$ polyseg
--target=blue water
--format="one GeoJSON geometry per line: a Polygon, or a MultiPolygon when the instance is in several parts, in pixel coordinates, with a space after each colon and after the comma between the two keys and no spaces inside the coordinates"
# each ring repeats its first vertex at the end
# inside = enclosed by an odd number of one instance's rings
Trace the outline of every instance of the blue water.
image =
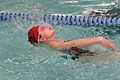
{"type": "MultiPolygon", "coordinates": [[[[48,46],[44,45],[41,45],[37,47],[30,44],[27,40],[27,30],[33,25],[35,25],[39,23],[35,22],[31,24],[29,22],[20,20],[17,22],[13,21],[11,22],[7,21],[9,22],[0,21],[0,74],[0,80],[120,80],[120,56],[118,55],[114,55],[107,57],[81,57],[78,61],[74,61],[71,59],[65,59],[61,57],[61,56],[65,55],[63,53],[52,49],[48,46]]],[[[60,14],[58,13],[67,14],[82,14],[82,12],[86,10],[84,9],[88,7],[92,7],[95,9],[111,9],[112,7],[111,6],[107,7],[101,7],[95,5],[103,3],[105,2],[108,3],[112,3],[112,0],[106,0],[108,1],[102,0],[70,0],[75,2],[71,2],[67,0],[15,0],[11,1],[7,0],[0,0],[1,1],[0,6],[0,11],[17,12],[26,12],[43,13],[41,14],[49,13],[53,13],[60,14]]],[[[56,36],[60,38],[65,40],[69,40],[87,37],[91,37],[99,35],[101,35],[116,43],[117,49],[117,51],[120,51],[120,36],[119,31],[120,31],[119,27],[114,27],[110,28],[108,27],[104,28],[98,27],[89,27],[85,28],[81,26],[74,26],[56,25],[52,25],[48,24],[51,26],[56,30],[56,36]]],[[[119,5],[116,7],[120,7],[119,5]]]]}

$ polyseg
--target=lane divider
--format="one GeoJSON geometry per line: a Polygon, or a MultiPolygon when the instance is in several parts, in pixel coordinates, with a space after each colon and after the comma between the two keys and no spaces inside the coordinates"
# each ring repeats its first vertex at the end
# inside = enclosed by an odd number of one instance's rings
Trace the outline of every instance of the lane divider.
{"type": "Polygon", "coordinates": [[[20,19],[21,20],[27,20],[29,22],[35,20],[40,20],[39,18],[43,19],[42,20],[48,23],[54,22],[58,25],[74,25],[81,26],[79,25],[88,26],[120,26],[120,18],[116,17],[106,17],[98,16],[100,17],[92,16],[86,16],[74,15],[70,15],[54,14],[48,14],[42,15],[42,18],[41,17],[41,15],[35,15],[31,13],[14,13],[10,12],[12,13],[4,12],[0,12],[0,21],[14,21],[12,20],[16,21],[20,19]]]}

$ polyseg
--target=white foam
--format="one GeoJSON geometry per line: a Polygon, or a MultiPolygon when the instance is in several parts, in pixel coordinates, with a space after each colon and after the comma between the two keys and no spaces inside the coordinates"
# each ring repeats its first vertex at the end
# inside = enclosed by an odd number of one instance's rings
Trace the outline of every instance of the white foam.
{"type": "Polygon", "coordinates": [[[60,4],[75,4],[79,2],[76,0],[71,0],[69,1],[61,1],[63,2],[59,1],[60,4]]]}
{"type": "Polygon", "coordinates": [[[96,44],[91,46],[88,48],[91,52],[99,52],[97,53],[101,52],[105,52],[109,51],[109,49],[105,47],[100,44],[96,44]]]}
{"type": "Polygon", "coordinates": [[[111,6],[115,6],[117,4],[114,2],[110,2],[112,3],[105,3],[95,5],[97,6],[104,6],[102,7],[111,6]]]}

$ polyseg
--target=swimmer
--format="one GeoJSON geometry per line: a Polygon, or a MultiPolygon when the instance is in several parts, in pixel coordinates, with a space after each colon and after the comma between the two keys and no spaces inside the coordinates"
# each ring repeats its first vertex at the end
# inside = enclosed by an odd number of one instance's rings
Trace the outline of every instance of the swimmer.
{"type": "Polygon", "coordinates": [[[92,56],[92,52],[90,52],[87,50],[81,50],[84,48],[90,47],[92,45],[96,44],[100,44],[113,51],[115,50],[115,44],[112,42],[106,39],[101,36],[89,38],[85,38],[74,40],[68,41],[60,40],[56,39],[54,35],[55,35],[55,30],[50,27],[46,26],[34,26],[28,30],[28,41],[32,44],[40,44],[42,43],[47,44],[53,48],[58,49],[66,49],[66,48],[68,49],[63,51],[66,51],[64,52],[69,51],[83,53],[83,54],[86,53],[90,53],[92,56]]]}

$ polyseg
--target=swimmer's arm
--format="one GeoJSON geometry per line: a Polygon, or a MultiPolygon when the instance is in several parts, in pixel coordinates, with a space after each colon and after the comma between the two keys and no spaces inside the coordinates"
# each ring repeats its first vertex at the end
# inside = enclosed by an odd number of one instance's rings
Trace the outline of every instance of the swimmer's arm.
{"type": "Polygon", "coordinates": [[[71,41],[66,42],[56,41],[50,42],[49,45],[50,45],[54,48],[59,48],[72,47],[78,47],[82,48],[87,47],[94,44],[99,43],[101,42],[99,38],[100,37],[95,37],[93,38],[85,38],[71,41]]]}

